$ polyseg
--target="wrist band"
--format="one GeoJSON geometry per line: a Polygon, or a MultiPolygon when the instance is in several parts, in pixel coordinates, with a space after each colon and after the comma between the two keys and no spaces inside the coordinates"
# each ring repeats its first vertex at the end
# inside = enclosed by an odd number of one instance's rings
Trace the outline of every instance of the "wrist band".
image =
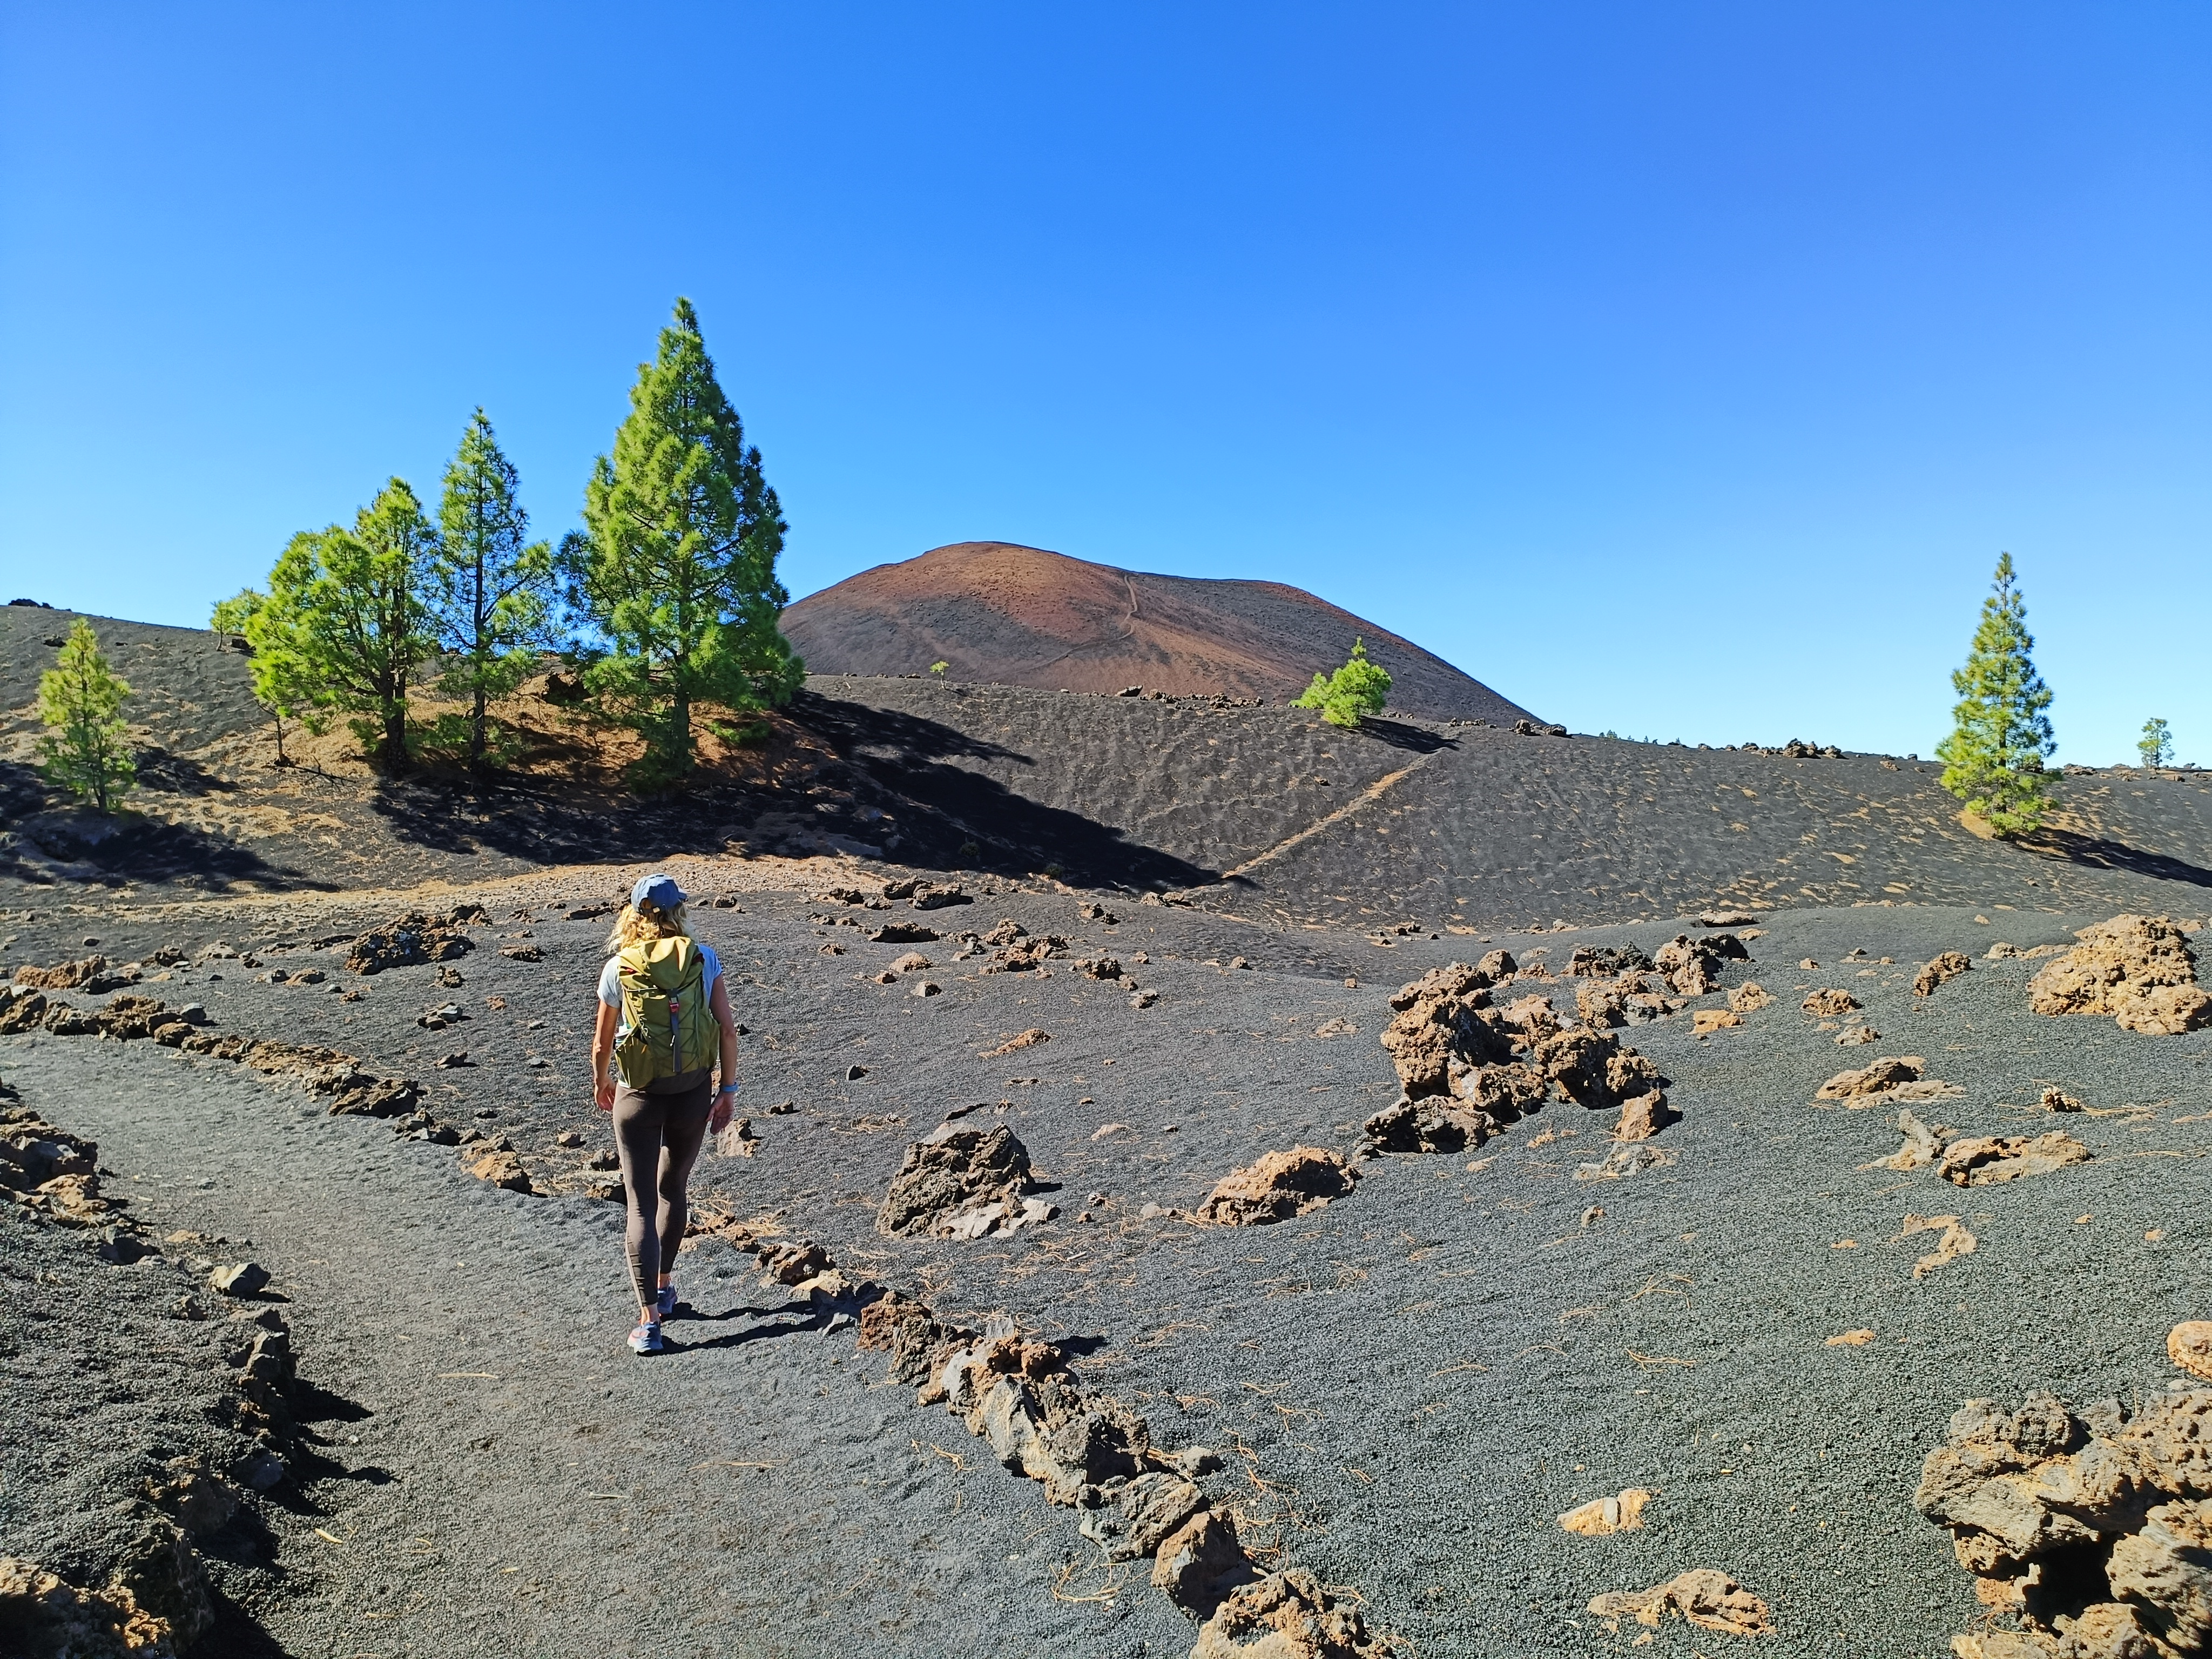
{"type": "Polygon", "coordinates": [[[738,1085],[732,1084],[721,1086],[717,1091],[719,1096],[735,1096],[738,1091],[738,1085]]]}

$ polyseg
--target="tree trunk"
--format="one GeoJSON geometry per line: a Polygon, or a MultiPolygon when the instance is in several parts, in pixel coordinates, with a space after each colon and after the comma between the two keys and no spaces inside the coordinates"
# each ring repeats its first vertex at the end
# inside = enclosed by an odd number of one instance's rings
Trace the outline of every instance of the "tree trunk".
{"type": "Polygon", "coordinates": [[[690,715],[690,701],[688,696],[679,690],[675,696],[672,711],[671,729],[672,771],[678,775],[688,772],[692,765],[690,715]]]}
{"type": "Polygon", "coordinates": [[[395,710],[387,710],[385,715],[381,757],[387,769],[393,771],[404,769],[407,763],[405,736],[405,710],[404,704],[395,710]]]}
{"type": "Polygon", "coordinates": [[[468,756],[468,767],[471,771],[482,770],[485,750],[486,694],[480,683],[475,689],[468,756]]]}

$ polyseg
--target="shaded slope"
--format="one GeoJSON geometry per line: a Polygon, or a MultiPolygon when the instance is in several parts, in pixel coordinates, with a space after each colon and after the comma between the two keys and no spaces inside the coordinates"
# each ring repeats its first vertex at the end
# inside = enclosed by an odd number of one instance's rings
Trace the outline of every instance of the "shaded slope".
{"type": "MultiPolygon", "coordinates": [[[[816,679],[815,690],[842,706],[896,711],[974,738],[969,752],[947,756],[934,787],[949,811],[951,772],[1117,831],[1144,848],[1232,879],[1204,902],[1280,921],[1333,921],[1365,926],[1408,917],[1482,927],[1677,915],[1718,902],[1775,907],[1887,902],[2043,908],[2147,908],[2195,916],[2212,907],[2212,777],[2117,773],[2067,778],[2056,827],[2027,847],[1988,842],[1967,832],[1931,764],[1868,756],[1814,758],[1381,721],[1352,733],[1330,729],[1304,711],[1063,696],[1010,688],[944,686],[916,680],[816,679]]],[[[904,763],[861,744],[848,758],[890,782],[904,763]]],[[[1103,867],[1092,878],[1130,879],[1103,867]]]]}
{"type": "Polygon", "coordinates": [[[228,887],[377,889],[676,854],[845,852],[932,869],[1057,872],[1077,884],[1196,887],[1212,906],[1275,921],[1498,927],[1677,915],[1708,905],[1906,902],[2203,914],[2212,904],[2212,778],[2108,772],[2064,779],[2056,825],[2030,847],[1996,845],[1968,835],[1930,765],[1869,756],[1805,759],[1393,720],[1342,732],[1305,711],[1212,700],[1064,696],[1019,687],[817,674],[757,747],[702,740],[705,765],[683,793],[643,800],[622,786],[633,735],[545,700],[542,680],[495,710],[518,747],[517,766],[480,781],[435,765],[400,781],[374,774],[342,732],[298,748],[313,763],[277,769],[248,694],[248,661],[206,633],[94,619],[103,643],[137,689],[128,709],[143,741],[134,829],[89,854],[57,845],[39,811],[57,799],[33,769],[33,693],[68,615],[0,606],[0,881],[26,880],[48,896],[130,883],[144,896],[228,887]]]}
{"type": "Polygon", "coordinates": [[[1480,718],[1510,724],[1528,712],[1411,642],[1291,586],[1266,581],[1198,579],[1130,572],[1036,549],[997,543],[963,543],[864,572],[787,608],[783,629],[814,672],[878,676],[915,672],[944,659],[951,679],[1104,694],[1137,684],[1180,696],[1215,695],[1285,701],[1304,691],[1313,673],[1341,664],[1356,636],[1394,677],[1393,708],[1427,719],[1480,718]]]}
{"type": "Polygon", "coordinates": [[[1532,738],[1474,729],[1459,732],[1414,782],[1242,873],[1247,897],[1287,918],[1393,906],[1438,924],[1457,921],[1477,926],[1675,915],[1719,902],[1767,908],[1862,902],[1972,905],[1988,909],[2138,908],[2196,915],[2212,907],[2212,784],[2191,779],[2069,779],[2057,828],[2023,847],[1989,842],[1967,832],[1933,764],[1861,756],[1806,760],[1590,738],[1532,738]]]}

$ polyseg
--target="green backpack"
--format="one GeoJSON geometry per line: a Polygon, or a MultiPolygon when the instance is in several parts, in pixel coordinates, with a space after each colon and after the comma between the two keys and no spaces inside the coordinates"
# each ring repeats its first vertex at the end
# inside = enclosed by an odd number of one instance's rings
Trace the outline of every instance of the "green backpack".
{"type": "Polygon", "coordinates": [[[712,1012],[703,976],[703,958],[693,940],[682,937],[647,941],[629,945],[617,954],[617,979],[622,995],[622,1024],[616,1039],[612,1064],[618,1080],[629,1088],[641,1089],[652,1082],[709,1069],[720,1057],[719,1026],[712,1012]]]}

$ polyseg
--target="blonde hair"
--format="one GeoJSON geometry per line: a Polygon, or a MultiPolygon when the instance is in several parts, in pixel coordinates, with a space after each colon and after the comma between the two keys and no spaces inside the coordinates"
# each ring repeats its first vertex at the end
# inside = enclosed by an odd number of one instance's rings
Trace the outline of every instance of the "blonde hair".
{"type": "Polygon", "coordinates": [[[689,937],[684,905],[664,910],[648,900],[624,906],[608,937],[605,948],[609,957],[634,944],[657,939],[689,937]]]}

